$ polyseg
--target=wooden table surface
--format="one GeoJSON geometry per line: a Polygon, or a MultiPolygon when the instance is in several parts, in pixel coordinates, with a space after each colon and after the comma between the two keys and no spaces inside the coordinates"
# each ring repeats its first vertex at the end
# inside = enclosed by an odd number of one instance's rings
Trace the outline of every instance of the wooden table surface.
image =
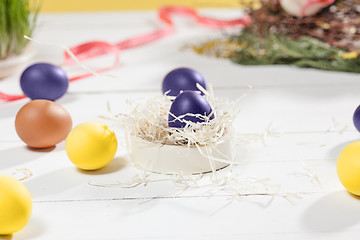
{"type": "MultiPolygon", "coordinates": [[[[10,237],[0,238],[17,240],[26,239],[46,240],[53,239],[257,239],[357,239],[360,233],[360,200],[345,191],[336,174],[336,159],[345,145],[358,140],[359,135],[352,123],[353,112],[360,103],[360,80],[358,74],[331,72],[285,66],[244,67],[234,64],[227,60],[198,55],[183,47],[229,34],[238,30],[221,31],[203,28],[190,19],[175,17],[176,33],[146,46],[121,51],[121,65],[110,73],[118,77],[94,76],[70,84],[67,94],[57,101],[71,114],[74,126],[82,122],[92,120],[105,121],[98,116],[108,114],[107,102],[111,103],[112,111],[116,113],[129,111],[127,100],[142,100],[161,95],[161,82],[166,73],[175,68],[186,66],[198,70],[214,88],[215,95],[235,100],[243,95],[248,95],[239,105],[240,112],[233,124],[237,131],[238,164],[232,168],[232,180],[241,184],[215,184],[207,174],[199,181],[190,182],[188,187],[170,176],[152,175],[148,177],[149,183],[127,188],[118,183],[131,183],[135,176],[141,176],[128,159],[124,139],[124,128],[106,120],[115,130],[119,141],[118,153],[112,163],[103,169],[92,172],[80,171],[68,160],[63,141],[50,151],[35,151],[28,149],[15,132],[14,119],[17,112],[28,100],[0,104],[0,173],[20,177],[25,168],[34,175],[23,181],[33,196],[33,213],[30,221],[24,229],[10,237]]],[[[118,41],[162,27],[153,11],[128,11],[122,12],[67,13],[42,14],[34,37],[39,40],[70,46],[93,40],[118,41]]],[[[63,64],[62,49],[56,46],[36,43],[37,55],[35,61],[63,64]]],[[[21,93],[18,75],[0,81],[0,90],[10,93],[21,93]]],[[[227,9],[223,10],[201,10],[204,14],[224,18],[231,18],[240,15],[239,10],[227,9]]],[[[89,64],[93,67],[109,64],[111,60],[110,55],[89,64]]],[[[71,77],[83,70],[76,66],[64,68],[71,77]]],[[[220,174],[229,175],[230,169],[223,169],[220,174]]]]}

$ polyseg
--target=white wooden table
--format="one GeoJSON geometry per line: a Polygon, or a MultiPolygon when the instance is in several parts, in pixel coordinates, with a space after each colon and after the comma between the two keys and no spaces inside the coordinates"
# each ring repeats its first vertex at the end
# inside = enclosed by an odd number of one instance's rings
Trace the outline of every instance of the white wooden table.
{"type": "MultiPolygon", "coordinates": [[[[360,102],[360,79],[358,74],[329,72],[284,66],[247,67],[236,65],[227,60],[216,59],[198,55],[190,50],[183,50],[184,45],[208,40],[228,33],[206,29],[187,19],[175,18],[177,33],[148,45],[121,52],[121,63],[118,69],[111,71],[118,79],[95,76],[71,84],[68,93],[57,102],[71,113],[74,126],[84,121],[95,120],[104,121],[97,117],[107,113],[106,102],[110,102],[114,112],[127,112],[126,99],[145,99],[161,94],[161,81],[167,72],[177,67],[188,66],[200,71],[213,86],[217,96],[235,99],[244,94],[249,94],[241,104],[241,111],[234,124],[239,136],[253,141],[239,145],[239,159],[241,164],[232,168],[240,181],[245,183],[240,196],[234,198],[233,192],[212,187],[208,175],[204,176],[197,188],[192,187],[181,193],[181,187],[171,181],[150,182],[146,185],[130,188],[93,186],[131,181],[137,170],[127,161],[123,128],[114,125],[119,141],[119,149],[113,162],[103,169],[93,172],[79,171],[67,158],[63,142],[57,145],[55,149],[46,152],[29,150],[16,134],[14,126],[14,119],[17,112],[28,100],[0,104],[0,174],[12,174],[21,168],[30,170],[33,176],[23,181],[33,196],[33,212],[31,220],[25,228],[11,237],[15,240],[33,239],[214,239],[357,239],[360,233],[360,200],[347,193],[338,180],[335,167],[338,154],[349,143],[358,140],[359,134],[352,124],[352,114],[360,102]]],[[[142,12],[118,12],[41,14],[35,39],[71,46],[93,40],[116,42],[131,36],[148,32],[161,26],[154,11],[142,12]]],[[[38,52],[36,60],[62,64],[62,48],[36,43],[38,52]]],[[[0,81],[0,90],[10,93],[21,93],[18,75],[0,81]]],[[[216,17],[236,17],[240,12],[233,10],[205,10],[201,12],[216,17]]],[[[70,76],[82,71],[75,67],[65,67],[70,76]]]]}

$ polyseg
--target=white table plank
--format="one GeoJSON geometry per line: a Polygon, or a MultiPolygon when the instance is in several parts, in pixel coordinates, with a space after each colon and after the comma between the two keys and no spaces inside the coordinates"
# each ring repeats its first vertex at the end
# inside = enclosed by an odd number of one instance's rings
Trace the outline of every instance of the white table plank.
{"type": "Polygon", "coordinates": [[[315,194],[301,201],[295,206],[284,199],[260,196],[246,197],[232,201],[223,197],[201,198],[157,199],[149,201],[140,200],[122,201],[103,201],[34,203],[34,214],[30,223],[23,231],[15,235],[13,239],[47,239],[51,238],[62,239],[160,239],[237,239],[241,238],[254,239],[299,239],[303,238],[324,239],[338,239],[346,236],[351,237],[357,235],[360,229],[360,209],[358,205],[359,199],[347,196],[342,190],[326,194],[315,194]]]}

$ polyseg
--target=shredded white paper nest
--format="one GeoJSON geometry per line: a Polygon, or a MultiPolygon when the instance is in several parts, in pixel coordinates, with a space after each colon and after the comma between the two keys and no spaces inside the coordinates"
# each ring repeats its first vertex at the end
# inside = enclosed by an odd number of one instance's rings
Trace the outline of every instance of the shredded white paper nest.
{"type": "Polygon", "coordinates": [[[212,111],[209,116],[191,113],[178,117],[174,116],[176,120],[185,122],[185,128],[178,128],[168,127],[169,120],[168,119],[173,98],[166,94],[159,96],[155,96],[139,103],[127,101],[131,110],[128,114],[121,114],[113,115],[116,120],[120,121],[125,132],[125,137],[128,153],[134,164],[139,168],[148,171],[170,174],[195,174],[207,172],[213,172],[226,166],[234,163],[235,150],[233,138],[234,130],[233,132],[232,124],[239,111],[238,104],[241,98],[234,101],[222,98],[215,98],[210,87],[210,91],[207,91],[198,84],[198,89],[204,93],[204,98],[206,98],[212,108],[212,111]],[[196,123],[183,119],[187,115],[198,117],[205,121],[196,123]],[[210,119],[212,115],[215,115],[214,119],[210,119]],[[197,159],[195,162],[193,158],[197,159]]]}
{"type": "Polygon", "coordinates": [[[205,93],[205,97],[211,105],[213,112],[208,116],[204,116],[200,114],[193,114],[189,113],[183,116],[175,117],[178,121],[185,122],[186,126],[183,128],[173,128],[168,126],[168,116],[171,104],[171,97],[165,95],[151,98],[144,103],[136,105],[127,117],[126,129],[129,129],[131,134],[155,144],[164,145],[175,145],[193,147],[208,146],[220,143],[225,134],[232,132],[232,123],[238,112],[236,105],[239,100],[232,102],[226,99],[220,98],[215,98],[211,92],[201,89],[205,93]],[[205,121],[196,123],[184,120],[184,116],[195,116],[205,121]],[[210,119],[211,114],[215,116],[211,121],[210,119]]]}

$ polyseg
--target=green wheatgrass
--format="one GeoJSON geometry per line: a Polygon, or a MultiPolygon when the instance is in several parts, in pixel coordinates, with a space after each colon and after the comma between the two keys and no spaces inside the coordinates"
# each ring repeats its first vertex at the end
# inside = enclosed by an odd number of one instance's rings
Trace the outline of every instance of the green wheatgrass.
{"type": "Polygon", "coordinates": [[[31,12],[30,6],[28,0],[0,0],[0,59],[4,59],[11,56],[20,54],[26,46],[28,42],[28,40],[24,38],[24,35],[31,36],[35,27],[36,23],[36,19],[39,11],[39,6],[31,12]]]}

